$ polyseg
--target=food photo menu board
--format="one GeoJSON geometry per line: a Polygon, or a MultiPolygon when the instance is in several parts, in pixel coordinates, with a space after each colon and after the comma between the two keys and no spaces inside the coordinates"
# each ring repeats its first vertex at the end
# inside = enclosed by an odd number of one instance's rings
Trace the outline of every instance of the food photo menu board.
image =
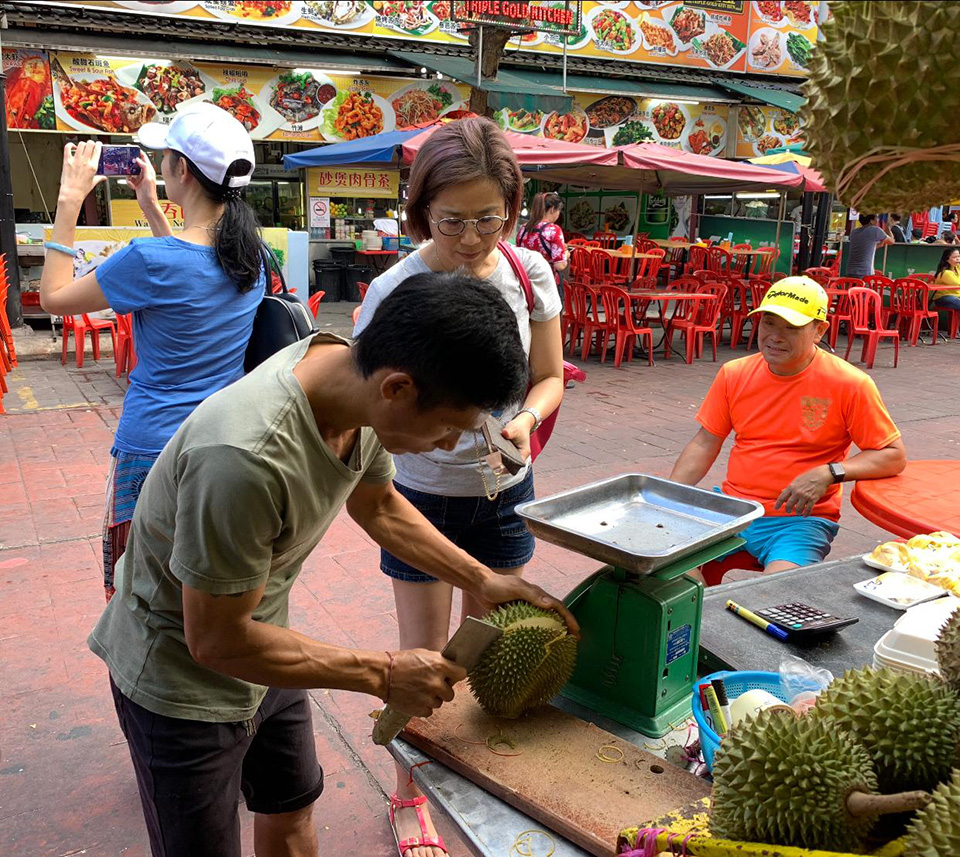
{"type": "Polygon", "coordinates": [[[798,115],[782,109],[763,105],[741,105],[735,109],[736,117],[736,144],[730,155],[739,158],[752,158],[765,155],[772,149],[802,144],[802,124],[798,115]]]}
{"type": "MultiPolygon", "coordinates": [[[[553,53],[567,52],[581,56],[751,73],[803,76],[817,36],[817,0],[608,0],[603,2],[582,1],[576,32],[565,34],[535,29],[516,40],[517,49],[553,53]]],[[[181,17],[201,21],[309,30],[334,30],[353,36],[400,38],[419,41],[464,44],[467,38],[466,25],[454,18],[451,0],[195,0],[147,3],[142,0],[79,0],[71,5],[121,12],[181,17]]],[[[531,0],[530,7],[542,7],[537,16],[544,17],[569,9],[567,0],[531,0]]],[[[54,0],[37,0],[42,4],[62,5],[54,0]]]]}

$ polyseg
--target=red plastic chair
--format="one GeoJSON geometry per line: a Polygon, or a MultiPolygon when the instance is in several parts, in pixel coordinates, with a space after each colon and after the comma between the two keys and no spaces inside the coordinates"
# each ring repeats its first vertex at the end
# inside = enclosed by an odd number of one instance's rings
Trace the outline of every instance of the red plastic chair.
{"type": "Polygon", "coordinates": [[[935,275],[931,273],[914,273],[909,275],[910,278],[917,280],[924,283],[931,284],[935,284],[935,275]]]}
{"type": "Polygon", "coordinates": [[[695,245],[690,247],[686,264],[684,268],[684,273],[689,274],[697,270],[707,269],[707,252],[708,248],[699,245],[695,245]]]}
{"type": "Polygon", "coordinates": [[[750,266],[753,256],[742,253],[738,253],[738,251],[752,251],[752,245],[748,243],[735,244],[731,249],[732,253],[732,272],[741,277],[747,276],[747,270],[750,266]]]}
{"type": "Polygon", "coordinates": [[[894,280],[882,275],[871,274],[861,278],[863,282],[864,287],[870,288],[877,292],[880,296],[882,305],[881,314],[884,328],[890,325],[890,320],[894,314],[893,309],[893,294],[895,290],[894,280]],[[885,306],[883,301],[885,291],[887,295],[885,306]]]}
{"type": "MultiPolygon", "coordinates": [[[[591,281],[595,286],[610,285],[622,285],[626,283],[629,274],[624,274],[621,265],[624,257],[615,256],[601,249],[594,249],[591,253],[591,281]]],[[[629,256],[627,260],[627,271],[629,271],[629,256]]]]}
{"type": "Polygon", "coordinates": [[[646,254],[657,258],[642,258],[636,260],[637,265],[632,287],[637,288],[656,288],[659,269],[666,254],[665,250],[654,245],[651,249],[642,251],[646,254]]]}
{"type": "Polygon", "coordinates": [[[62,364],[66,365],[70,334],[73,334],[74,339],[75,357],[76,367],[83,368],[86,336],[89,331],[94,352],[94,360],[99,358],[99,336],[92,329],[88,327],[85,320],[87,316],[63,315],[62,320],[62,364]]]}
{"type": "Polygon", "coordinates": [[[748,302],[748,289],[742,281],[734,280],[728,283],[721,307],[720,318],[720,326],[721,336],[725,324],[729,320],[731,329],[730,338],[730,345],[732,349],[737,349],[750,309],[748,302]]]}
{"type": "MultiPolygon", "coordinates": [[[[681,275],[684,268],[684,258],[686,251],[683,247],[669,247],[661,266],[661,272],[663,272],[668,280],[681,275]]],[[[682,238],[677,239],[670,239],[670,243],[683,242],[682,238]]]]}
{"type": "Polygon", "coordinates": [[[6,312],[6,305],[9,288],[9,281],[7,275],[6,254],[1,254],[0,259],[0,362],[5,364],[7,372],[18,365],[18,361],[11,328],[6,312]]]}
{"type": "Polygon", "coordinates": [[[775,247],[767,247],[758,249],[764,251],[755,256],[755,269],[748,275],[748,279],[754,279],[769,282],[772,280],[774,266],[779,257],[780,253],[779,249],[775,247]]]}
{"type": "MultiPolygon", "coordinates": [[[[702,356],[704,340],[707,335],[711,336],[713,348],[713,361],[717,361],[717,348],[719,317],[723,296],[705,292],[701,298],[680,302],[677,312],[667,324],[664,353],[665,359],[669,359],[671,351],[674,331],[680,330],[685,337],[686,363],[691,364],[694,356],[702,356]]],[[[726,286],[718,286],[725,292],[726,286]]]]}
{"type": "Polygon", "coordinates": [[[715,273],[729,275],[732,270],[732,256],[730,252],[720,247],[709,247],[706,253],[706,261],[705,268],[715,273]]]}
{"type": "Polygon", "coordinates": [[[325,291],[320,290],[316,292],[308,298],[308,306],[315,319],[318,317],[320,303],[325,295],[325,291]]]}
{"type": "Polygon", "coordinates": [[[615,248],[618,237],[616,233],[609,231],[598,231],[593,234],[592,240],[597,241],[599,246],[605,249],[611,249],[615,248]]]}
{"type": "MultiPolygon", "coordinates": [[[[756,280],[748,281],[749,297],[751,309],[755,309],[759,307],[767,290],[771,287],[770,281],[756,280]]],[[[756,338],[761,315],[758,314],[747,317],[751,320],[751,329],[745,349],[749,351],[752,347],[756,338]]]]}
{"type": "Polygon", "coordinates": [[[570,278],[569,282],[574,282],[586,284],[592,281],[591,272],[591,251],[583,246],[575,245],[571,250],[569,264],[570,278]]]}
{"type": "Polygon", "coordinates": [[[615,351],[614,364],[616,368],[620,368],[625,355],[628,363],[631,359],[637,338],[646,339],[649,366],[653,366],[653,328],[637,325],[636,318],[645,318],[649,300],[633,298],[624,290],[617,287],[605,286],[600,289],[606,318],[613,321],[612,330],[608,327],[603,339],[601,362],[605,361],[607,346],[610,333],[615,336],[615,351]],[[634,300],[638,305],[634,311],[634,300]]]}
{"type": "Polygon", "coordinates": [[[116,344],[115,349],[116,377],[121,377],[125,372],[129,380],[129,374],[137,366],[137,357],[134,344],[131,314],[118,314],[116,318],[117,324],[116,344]]]}
{"type": "Polygon", "coordinates": [[[567,338],[573,327],[575,319],[573,292],[576,286],[572,283],[568,282],[563,294],[563,306],[560,318],[561,328],[561,335],[562,351],[566,346],[567,338]]]}
{"type": "Polygon", "coordinates": [[[362,282],[358,281],[357,285],[361,298],[361,303],[365,298],[365,296],[369,287],[369,283],[362,282]]]}
{"type": "Polygon", "coordinates": [[[910,346],[917,346],[924,321],[929,321],[932,328],[932,344],[936,346],[938,337],[939,315],[937,311],[928,308],[927,303],[929,291],[923,282],[914,278],[908,277],[895,280],[894,287],[892,312],[896,317],[897,328],[907,327],[906,338],[910,346]]]}
{"type": "Polygon", "coordinates": [[[584,243],[587,239],[582,233],[574,232],[566,233],[566,238],[565,243],[568,245],[576,245],[584,243]]]}
{"type": "Polygon", "coordinates": [[[844,358],[848,360],[855,337],[860,336],[864,337],[861,359],[869,370],[873,367],[880,340],[886,338],[894,339],[894,358],[893,367],[897,368],[898,360],[900,336],[896,329],[884,329],[881,316],[882,304],[880,296],[872,289],[854,287],[845,294],[849,302],[851,318],[847,349],[844,358]]]}
{"type": "Polygon", "coordinates": [[[832,289],[846,291],[851,288],[863,288],[864,284],[863,280],[859,278],[847,277],[836,277],[830,279],[826,287],[832,289]]]}
{"type": "Polygon", "coordinates": [[[833,275],[831,269],[826,267],[812,267],[805,270],[803,274],[818,282],[821,286],[826,287],[833,275]]]}
{"type": "Polygon", "coordinates": [[[600,242],[595,240],[586,240],[582,245],[584,248],[589,249],[599,248],[602,246],[600,242]]]}
{"type": "Polygon", "coordinates": [[[583,332],[587,319],[587,286],[582,283],[568,283],[565,292],[570,293],[573,313],[571,323],[569,327],[569,355],[574,356],[576,345],[583,332]]]}
{"type": "Polygon", "coordinates": [[[836,292],[832,295],[828,295],[829,299],[827,314],[827,320],[829,324],[828,339],[831,349],[835,349],[841,324],[849,325],[851,320],[848,292],[836,292]]]}
{"type": "MultiPolygon", "coordinates": [[[[606,342],[605,334],[615,326],[613,320],[608,320],[601,312],[603,306],[599,287],[584,286],[586,301],[586,312],[582,332],[583,338],[580,359],[585,361],[594,347],[600,348],[601,341],[606,342]]],[[[601,350],[601,359],[604,354],[601,350]]]]}

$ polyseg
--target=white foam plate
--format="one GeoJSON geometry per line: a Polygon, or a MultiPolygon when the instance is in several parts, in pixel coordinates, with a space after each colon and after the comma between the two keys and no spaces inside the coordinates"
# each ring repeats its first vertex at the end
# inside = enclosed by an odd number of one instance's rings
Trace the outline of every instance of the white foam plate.
{"type": "Polygon", "coordinates": [[[937,586],[910,575],[895,571],[888,571],[876,577],[854,584],[854,589],[862,595],[873,600],[899,610],[905,610],[916,605],[942,597],[946,594],[944,590],[937,586]]]}

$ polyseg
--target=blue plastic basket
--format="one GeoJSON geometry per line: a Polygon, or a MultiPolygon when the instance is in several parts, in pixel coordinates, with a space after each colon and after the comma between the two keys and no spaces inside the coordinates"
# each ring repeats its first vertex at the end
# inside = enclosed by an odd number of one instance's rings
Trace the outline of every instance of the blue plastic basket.
{"type": "Polygon", "coordinates": [[[399,238],[387,236],[382,239],[382,250],[399,250],[399,238]]]}
{"type": "Polygon", "coordinates": [[[692,699],[692,711],[698,727],[702,753],[708,769],[712,772],[714,756],[721,743],[721,739],[714,729],[710,714],[702,709],[697,686],[708,682],[713,679],[722,679],[730,701],[750,690],[763,689],[785,702],[788,701],[781,683],[780,674],[775,672],[747,671],[720,671],[697,680],[694,685],[692,699]]]}

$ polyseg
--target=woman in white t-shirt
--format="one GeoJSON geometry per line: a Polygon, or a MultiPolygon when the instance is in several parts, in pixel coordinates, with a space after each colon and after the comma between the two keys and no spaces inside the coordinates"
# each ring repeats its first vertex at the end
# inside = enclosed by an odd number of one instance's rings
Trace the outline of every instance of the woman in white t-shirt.
{"type": "MultiPolygon", "coordinates": [[[[466,270],[494,284],[515,312],[523,346],[529,357],[530,387],[524,400],[497,416],[503,433],[528,460],[531,434],[560,404],[564,387],[559,316],[562,308],[551,267],[539,253],[513,247],[533,286],[534,306],[530,311],[524,289],[497,243],[513,233],[522,202],[522,173],[508,142],[492,120],[476,118],[453,122],[434,132],[419,152],[411,168],[406,209],[406,230],[421,247],[371,283],[353,334],[365,329],[382,299],[409,276],[422,272],[466,270]]],[[[533,475],[529,464],[514,476],[495,474],[484,462],[480,434],[463,437],[454,449],[396,456],[396,486],[447,538],[498,573],[519,575],[534,553],[534,540],[515,510],[516,505],[534,498],[533,475]]],[[[452,587],[382,551],[381,568],[393,581],[402,648],[442,649],[449,635],[452,587]]],[[[391,798],[390,816],[402,857],[440,857],[447,853],[426,812],[425,800],[405,770],[398,767],[397,793],[391,798]]],[[[485,607],[463,594],[463,616],[485,614],[485,607]]]]}

